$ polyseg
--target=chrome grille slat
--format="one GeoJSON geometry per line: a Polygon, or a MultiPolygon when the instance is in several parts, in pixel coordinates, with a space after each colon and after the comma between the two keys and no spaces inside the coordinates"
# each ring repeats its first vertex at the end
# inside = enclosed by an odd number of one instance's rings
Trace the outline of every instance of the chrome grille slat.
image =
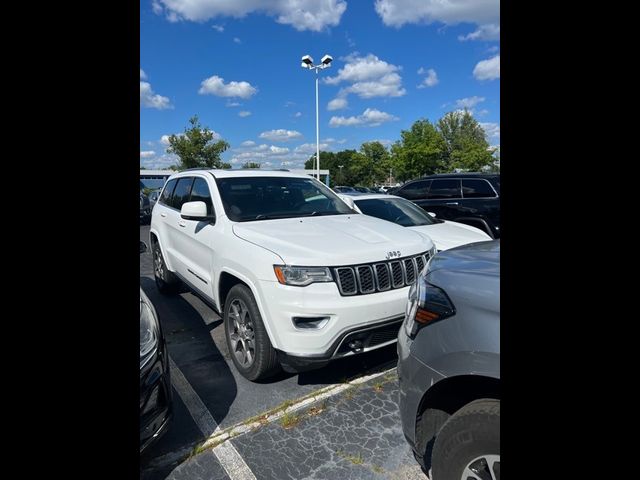
{"type": "Polygon", "coordinates": [[[426,264],[429,259],[428,251],[421,254],[378,263],[338,267],[332,267],[339,291],[342,296],[349,296],[367,294],[405,287],[413,283],[426,264]]]}

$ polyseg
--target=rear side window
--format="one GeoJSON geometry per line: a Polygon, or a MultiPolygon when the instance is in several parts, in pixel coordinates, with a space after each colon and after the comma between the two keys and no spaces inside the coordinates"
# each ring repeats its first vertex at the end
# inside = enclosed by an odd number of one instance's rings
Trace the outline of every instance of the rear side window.
{"type": "Polygon", "coordinates": [[[463,179],[462,182],[463,198],[480,198],[495,197],[496,195],[491,186],[486,180],[482,179],[463,179]]]}
{"type": "Polygon", "coordinates": [[[429,187],[431,181],[417,181],[405,186],[398,190],[395,194],[410,200],[422,199],[426,198],[429,187]]]}
{"type": "Polygon", "coordinates": [[[461,198],[461,191],[460,180],[456,179],[443,179],[441,180],[433,180],[428,196],[429,199],[456,198],[461,198]]]}
{"type": "Polygon", "coordinates": [[[170,206],[178,210],[180,210],[183,204],[189,200],[190,193],[194,178],[192,177],[182,177],[184,178],[179,178],[172,197],[170,206]]]}
{"type": "Polygon", "coordinates": [[[201,201],[205,203],[207,207],[207,215],[211,215],[213,211],[211,195],[206,180],[202,178],[196,177],[194,181],[193,186],[191,190],[191,194],[190,201],[201,201]]]}
{"type": "Polygon", "coordinates": [[[174,179],[169,181],[165,187],[161,196],[159,200],[159,203],[170,206],[170,200],[177,181],[178,180],[174,179]]]}

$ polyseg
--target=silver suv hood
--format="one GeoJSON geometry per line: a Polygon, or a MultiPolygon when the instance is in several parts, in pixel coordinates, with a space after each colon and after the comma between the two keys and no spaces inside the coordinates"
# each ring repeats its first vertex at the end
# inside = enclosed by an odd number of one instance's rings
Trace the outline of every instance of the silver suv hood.
{"type": "Polygon", "coordinates": [[[401,257],[422,253],[432,248],[433,244],[429,238],[419,233],[380,219],[358,214],[342,215],[266,220],[238,223],[233,224],[233,233],[240,238],[268,249],[279,255],[288,265],[311,266],[330,266],[349,265],[382,261],[386,260],[390,252],[398,252],[401,257]]]}

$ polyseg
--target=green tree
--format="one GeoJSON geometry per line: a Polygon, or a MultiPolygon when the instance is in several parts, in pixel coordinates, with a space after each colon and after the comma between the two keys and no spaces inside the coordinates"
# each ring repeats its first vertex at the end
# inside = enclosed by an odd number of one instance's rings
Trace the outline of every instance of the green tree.
{"type": "Polygon", "coordinates": [[[252,162],[247,162],[242,165],[243,170],[244,169],[259,169],[261,168],[261,164],[260,163],[252,162]]]}
{"type": "Polygon", "coordinates": [[[392,157],[390,163],[393,168],[394,176],[401,181],[435,173],[446,171],[446,143],[441,133],[426,118],[414,122],[410,129],[401,131],[401,138],[392,145],[391,151],[392,157]]]}
{"type": "Polygon", "coordinates": [[[350,172],[352,176],[353,185],[366,186],[368,187],[385,180],[385,174],[389,169],[391,165],[391,158],[388,150],[377,140],[372,142],[364,142],[361,146],[360,151],[351,156],[350,172]]]}
{"type": "Polygon", "coordinates": [[[223,140],[213,141],[214,133],[207,127],[202,127],[200,123],[197,114],[189,119],[190,127],[185,128],[184,135],[179,136],[174,134],[169,137],[169,146],[166,152],[176,154],[179,158],[180,162],[177,166],[177,170],[183,170],[189,168],[204,167],[209,168],[220,168],[223,163],[220,156],[223,152],[229,148],[229,144],[223,140]]]}
{"type": "Polygon", "coordinates": [[[463,112],[459,111],[447,112],[438,122],[438,130],[444,139],[446,155],[445,163],[447,171],[458,169],[469,171],[479,171],[490,167],[495,162],[495,158],[486,138],[486,133],[477,121],[466,108],[463,112]]]}

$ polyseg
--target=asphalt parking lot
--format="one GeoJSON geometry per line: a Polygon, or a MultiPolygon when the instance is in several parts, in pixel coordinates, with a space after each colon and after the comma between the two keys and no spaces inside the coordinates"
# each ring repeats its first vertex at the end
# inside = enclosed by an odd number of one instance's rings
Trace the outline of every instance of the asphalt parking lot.
{"type": "MultiPolygon", "coordinates": [[[[174,418],[166,434],[140,457],[140,478],[151,480],[170,478],[230,478],[209,449],[186,462],[196,446],[200,444],[212,433],[243,422],[250,418],[328,386],[342,384],[349,379],[376,372],[384,372],[395,367],[397,358],[394,345],[369,353],[337,361],[323,369],[299,374],[282,373],[262,383],[250,382],[236,372],[229,356],[220,317],[197,297],[186,291],[172,297],[163,296],[157,291],[153,278],[151,252],[140,254],[140,285],[155,306],[167,340],[172,364],[172,381],[174,388],[174,418]]],[[[316,425],[313,418],[300,423],[309,427],[287,430],[276,423],[234,439],[234,450],[254,476],[243,476],[241,472],[237,478],[424,478],[419,471],[401,434],[397,406],[397,387],[389,376],[383,399],[381,390],[363,400],[369,410],[361,419],[347,418],[350,407],[357,417],[360,408],[349,398],[340,404],[332,398],[332,415],[318,415],[328,430],[323,433],[322,423],[316,425]],[[315,446],[321,449],[312,462],[303,461],[309,468],[295,467],[297,455],[304,455],[300,448],[319,436],[325,439],[315,446]],[[376,419],[370,430],[355,428],[371,418],[376,419]],[[373,410],[379,403],[381,409],[377,414],[373,410]],[[353,423],[355,430],[351,433],[347,427],[353,423]],[[350,450],[342,452],[340,442],[350,450]],[[381,429],[377,426],[380,422],[388,427],[381,429]],[[330,431],[339,436],[330,438],[330,431]],[[395,458],[382,458],[388,454],[395,458]],[[266,455],[257,455],[262,450],[266,455]],[[367,461],[357,462],[364,457],[367,461]]],[[[148,244],[149,226],[140,225],[140,240],[148,244]]]]}

